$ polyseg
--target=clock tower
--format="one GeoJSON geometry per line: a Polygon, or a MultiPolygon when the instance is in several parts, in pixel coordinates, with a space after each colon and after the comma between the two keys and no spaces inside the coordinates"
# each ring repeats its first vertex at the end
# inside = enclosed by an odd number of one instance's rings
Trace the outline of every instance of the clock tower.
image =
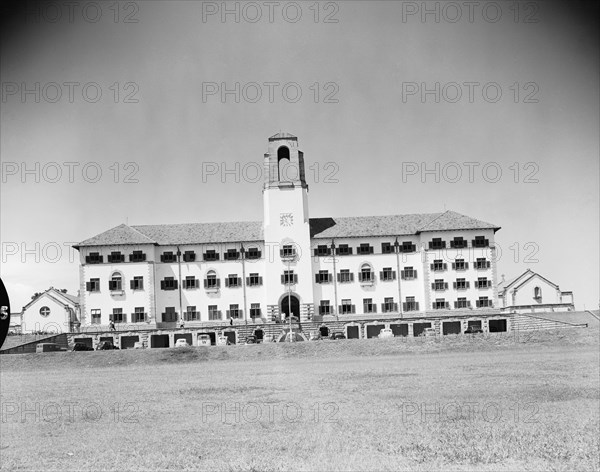
{"type": "Polygon", "coordinates": [[[308,206],[308,186],[305,179],[305,168],[303,154],[298,147],[298,138],[287,133],[279,133],[269,138],[268,151],[264,156],[264,170],[265,180],[263,190],[265,257],[267,258],[265,283],[267,303],[271,311],[277,314],[291,314],[305,321],[314,309],[313,300],[313,283],[308,206]]]}

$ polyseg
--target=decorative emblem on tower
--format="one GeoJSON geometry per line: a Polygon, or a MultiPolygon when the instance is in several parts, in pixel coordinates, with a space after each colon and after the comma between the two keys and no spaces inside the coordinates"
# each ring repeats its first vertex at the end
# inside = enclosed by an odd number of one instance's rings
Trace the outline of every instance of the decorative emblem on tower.
{"type": "Polygon", "coordinates": [[[285,227],[289,227],[293,225],[293,214],[291,213],[281,213],[280,216],[280,225],[285,227]]]}

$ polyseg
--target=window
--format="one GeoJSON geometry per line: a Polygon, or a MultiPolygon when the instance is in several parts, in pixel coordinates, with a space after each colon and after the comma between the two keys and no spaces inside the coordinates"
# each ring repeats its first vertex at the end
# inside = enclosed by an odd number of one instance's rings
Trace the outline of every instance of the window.
{"type": "Polygon", "coordinates": [[[327,256],[331,255],[331,250],[328,246],[324,245],[318,245],[316,249],[314,251],[314,255],[317,256],[327,256]]]}
{"type": "Polygon", "coordinates": [[[129,255],[129,261],[132,262],[141,262],[146,261],[146,254],[145,254],[140,250],[135,250],[130,254],[129,255]]]}
{"type": "Polygon", "coordinates": [[[99,292],[100,290],[100,279],[98,278],[93,278],[88,282],[86,282],[86,290],[90,292],[99,292]]]}
{"type": "Polygon", "coordinates": [[[239,309],[239,305],[237,304],[230,304],[230,308],[227,312],[227,317],[228,319],[232,318],[240,318],[243,311],[239,309]]]}
{"type": "Polygon", "coordinates": [[[406,266],[401,272],[401,278],[404,280],[412,280],[417,278],[417,271],[412,268],[414,267],[410,266],[406,266]]]}
{"type": "Polygon", "coordinates": [[[465,281],[467,280],[463,278],[457,278],[453,285],[453,288],[457,290],[465,290],[469,288],[470,286],[469,282],[465,281]]]}
{"type": "Polygon", "coordinates": [[[404,253],[409,253],[416,252],[416,245],[409,241],[404,241],[399,247],[399,252],[404,253]]]}
{"type": "Polygon", "coordinates": [[[391,269],[393,268],[384,268],[380,273],[380,277],[382,281],[391,281],[396,280],[396,272],[391,269]]]}
{"type": "Polygon", "coordinates": [[[369,254],[373,254],[373,248],[370,244],[366,243],[361,243],[357,248],[357,254],[360,254],[364,255],[369,254]]]}
{"type": "Polygon", "coordinates": [[[261,251],[257,248],[255,247],[251,247],[253,248],[249,248],[246,253],[246,258],[249,259],[260,259],[261,255],[261,251]]]}
{"type": "Polygon", "coordinates": [[[434,303],[433,301],[433,309],[449,309],[449,302],[446,302],[444,298],[439,298],[441,299],[436,299],[434,303]]]}
{"type": "Polygon", "coordinates": [[[177,280],[174,279],[174,277],[165,277],[161,282],[161,289],[164,290],[175,290],[178,288],[178,284],[177,280]]]}
{"type": "Polygon", "coordinates": [[[143,290],[143,276],[134,276],[132,280],[130,282],[130,288],[133,290],[143,290]]]}
{"type": "Polygon", "coordinates": [[[475,248],[480,248],[489,247],[489,239],[487,239],[483,236],[476,236],[474,240],[472,240],[472,246],[475,248]]]}
{"type": "Polygon", "coordinates": [[[191,251],[185,251],[183,257],[184,262],[193,262],[196,260],[196,256],[195,252],[190,250],[191,251]]]}
{"type": "Polygon", "coordinates": [[[415,297],[413,296],[406,297],[405,302],[404,304],[403,302],[403,311],[418,311],[419,309],[419,303],[415,301],[415,297]]]}
{"type": "Polygon", "coordinates": [[[339,308],[339,312],[342,314],[351,314],[355,313],[355,306],[351,304],[351,300],[349,299],[342,299],[341,303],[342,303],[339,308]]]}
{"type": "Polygon", "coordinates": [[[138,323],[145,322],[146,320],[146,314],[144,310],[144,307],[135,307],[134,309],[134,313],[132,313],[132,317],[131,322],[134,323],[138,323]]]}
{"type": "Polygon", "coordinates": [[[343,269],[339,271],[341,272],[337,275],[337,278],[338,282],[343,283],[348,283],[353,282],[353,274],[347,269],[343,269]]]}
{"type": "Polygon", "coordinates": [[[186,311],[184,314],[184,320],[187,321],[199,321],[200,319],[200,313],[196,310],[196,306],[187,306],[186,311]]]}
{"type": "Polygon", "coordinates": [[[284,259],[288,259],[293,258],[296,256],[296,252],[295,247],[294,245],[283,245],[281,250],[280,251],[280,257],[284,259]]]}
{"type": "Polygon", "coordinates": [[[364,283],[373,283],[375,280],[374,273],[369,265],[365,264],[361,267],[361,270],[358,275],[359,277],[359,282],[364,283]]]}
{"type": "Polygon", "coordinates": [[[176,322],[177,320],[177,312],[175,311],[175,307],[167,307],[166,306],[165,311],[162,315],[162,318],[163,322],[176,322]]]}
{"type": "Polygon", "coordinates": [[[199,288],[199,280],[197,279],[193,276],[186,276],[185,280],[183,282],[183,288],[186,289],[192,289],[199,288]]]}
{"type": "Polygon", "coordinates": [[[327,315],[331,314],[331,310],[330,301],[328,300],[322,300],[320,301],[319,310],[319,314],[322,315],[327,315]]]}
{"type": "Polygon", "coordinates": [[[281,277],[281,283],[286,285],[297,284],[298,282],[298,277],[296,273],[295,275],[293,270],[285,270],[282,276],[281,277]]]}
{"type": "Polygon", "coordinates": [[[225,286],[228,287],[233,288],[240,287],[242,282],[241,278],[236,275],[238,274],[229,274],[227,278],[225,278],[225,286]]]}
{"type": "Polygon", "coordinates": [[[217,305],[209,305],[208,308],[208,314],[209,320],[220,320],[221,318],[221,313],[218,309],[217,305]]]}
{"type": "Polygon", "coordinates": [[[386,242],[381,244],[382,252],[382,254],[387,254],[394,253],[394,246],[392,246],[392,244],[388,242],[386,242]]]}
{"type": "Polygon", "coordinates": [[[227,260],[238,260],[239,258],[240,253],[235,249],[228,249],[224,255],[224,259],[227,260]]]}
{"type": "Polygon", "coordinates": [[[446,248],[446,242],[444,241],[440,238],[433,238],[429,243],[429,249],[435,250],[439,249],[443,249],[446,248]]]}
{"type": "Polygon", "coordinates": [[[376,306],[373,302],[372,298],[367,298],[363,299],[363,312],[366,313],[376,313],[376,306]]]}
{"type": "Polygon", "coordinates": [[[397,306],[397,305],[394,301],[393,297],[386,297],[385,299],[384,297],[384,302],[382,305],[382,312],[386,313],[398,311],[397,306]]]}
{"type": "Polygon", "coordinates": [[[109,290],[112,291],[118,291],[122,290],[122,278],[120,274],[113,274],[110,281],[109,282],[109,290]]]}
{"type": "Polygon", "coordinates": [[[161,262],[169,263],[172,262],[176,262],[176,255],[171,251],[166,251],[168,252],[163,252],[163,254],[161,256],[161,262]]]}
{"type": "Polygon", "coordinates": [[[320,270],[318,274],[315,275],[315,282],[320,284],[333,282],[332,281],[332,274],[330,274],[328,270],[320,270]]]}
{"type": "Polygon", "coordinates": [[[219,261],[220,255],[214,250],[207,250],[203,255],[204,262],[205,261],[219,261]]]}
{"type": "Polygon", "coordinates": [[[490,261],[487,261],[486,258],[477,258],[476,263],[476,269],[481,270],[486,269],[491,267],[491,265],[490,261]]]}
{"type": "Polygon", "coordinates": [[[470,302],[467,301],[467,298],[458,298],[454,305],[455,308],[469,308],[470,306],[470,302]]]}
{"type": "Polygon", "coordinates": [[[467,248],[467,241],[462,237],[455,237],[450,243],[451,248],[456,248],[458,249],[463,248],[467,248]]]}
{"type": "Polygon", "coordinates": [[[102,256],[97,252],[92,252],[87,256],[86,257],[86,263],[93,264],[98,263],[102,263],[103,261],[103,256],[102,256]]]}
{"type": "Polygon", "coordinates": [[[542,299],[542,291],[540,287],[538,286],[537,285],[534,289],[534,299],[539,301],[540,300],[542,299]]]}
{"type": "Polygon", "coordinates": [[[443,271],[447,270],[447,265],[445,262],[444,264],[442,260],[434,260],[430,267],[432,271],[443,271]]]}
{"type": "Polygon", "coordinates": [[[476,307],[479,308],[489,307],[489,308],[493,307],[492,301],[487,298],[489,297],[479,297],[479,298],[476,302],[476,307]]]}
{"type": "Polygon", "coordinates": [[[248,278],[247,276],[247,278],[246,282],[248,286],[258,286],[263,284],[263,281],[261,275],[260,277],[258,273],[250,273],[248,278]]]}
{"type": "Polygon", "coordinates": [[[40,315],[44,317],[48,317],[49,316],[51,311],[49,307],[45,306],[42,306],[39,311],[40,315]]]}
{"type": "Polygon", "coordinates": [[[261,312],[260,303],[251,303],[250,314],[250,318],[254,319],[255,318],[260,318],[261,316],[261,312]]]}
{"type": "Polygon", "coordinates": [[[347,245],[349,244],[340,244],[336,249],[336,254],[339,255],[352,255],[352,248],[347,245]]]}
{"type": "Polygon", "coordinates": [[[99,309],[91,309],[91,324],[101,324],[101,310],[99,309]]]}
{"type": "Polygon", "coordinates": [[[112,318],[111,318],[114,323],[124,323],[126,322],[126,318],[122,308],[113,308],[112,318]]]}
{"type": "Polygon", "coordinates": [[[479,277],[475,283],[475,286],[480,289],[483,288],[487,288],[491,287],[491,280],[487,280],[487,278],[485,277],[479,277]]]}
{"type": "Polygon", "coordinates": [[[209,271],[205,280],[204,281],[204,288],[207,289],[219,289],[220,287],[220,281],[217,277],[216,273],[213,271],[209,271]]]}
{"type": "Polygon", "coordinates": [[[116,252],[112,252],[108,255],[107,259],[109,263],[113,263],[124,262],[124,255],[123,255],[118,251],[114,251],[116,252]]]}
{"type": "Polygon", "coordinates": [[[452,263],[452,269],[455,270],[460,271],[467,270],[469,265],[465,261],[464,259],[456,259],[454,263],[452,263]]]}
{"type": "Polygon", "coordinates": [[[444,280],[442,279],[435,279],[434,283],[432,283],[432,290],[436,291],[440,291],[447,290],[448,288],[448,283],[444,282],[444,280]]]}

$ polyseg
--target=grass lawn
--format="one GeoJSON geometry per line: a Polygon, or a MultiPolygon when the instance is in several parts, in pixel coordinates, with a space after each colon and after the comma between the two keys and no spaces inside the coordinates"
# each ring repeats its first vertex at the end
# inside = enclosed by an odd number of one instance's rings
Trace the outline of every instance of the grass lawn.
{"type": "Polygon", "coordinates": [[[575,329],[515,335],[508,334],[408,339],[330,341],[222,347],[8,355],[0,356],[0,387],[2,414],[0,452],[1,470],[257,470],[599,470],[599,345],[597,329],[575,329]]]}

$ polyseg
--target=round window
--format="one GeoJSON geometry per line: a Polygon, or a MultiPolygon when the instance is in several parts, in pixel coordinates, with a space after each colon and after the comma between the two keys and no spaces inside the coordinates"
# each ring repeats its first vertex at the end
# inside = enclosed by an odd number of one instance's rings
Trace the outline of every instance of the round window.
{"type": "Polygon", "coordinates": [[[41,316],[45,317],[49,316],[50,312],[50,311],[49,307],[45,306],[41,307],[43,308],[40,308],[39,312],[41,316]]]}

